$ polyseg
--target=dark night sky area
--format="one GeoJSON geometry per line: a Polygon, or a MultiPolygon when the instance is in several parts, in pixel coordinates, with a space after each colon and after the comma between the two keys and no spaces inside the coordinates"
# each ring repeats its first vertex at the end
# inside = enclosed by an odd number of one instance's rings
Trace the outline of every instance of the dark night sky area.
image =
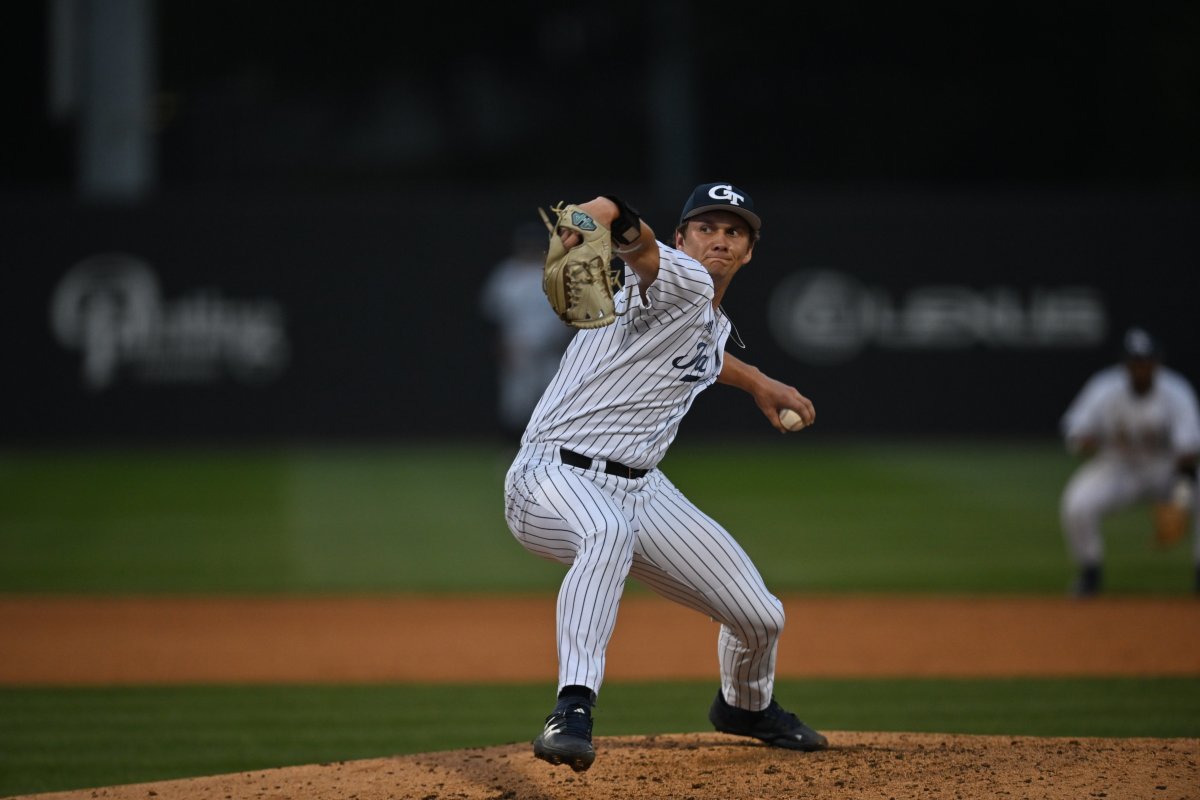
{"type": "MultiPolygon", "coordinates": [[[[575,175],[637,180],[649,170],[651,110],[670,92],[689,92],[693,121],[671,135],[692,133],[697,166],[726,165],[748,182],[1090,186],[1196,190],[1200,173],[1200,5],[1041,3],[840,4],[739,7],[712,2],[610,5],[603,17],[551,3],[403,7],[381,3],[249,4],[225,1],[158,3],[157,149],[162,190],[217,185],[357,186],[416,180],[478,183],[555,180],[569,159],[575,175]],[[673,67],[691,79],[657,86],[650,79],[651,64],[667,43],[685,44],[673,67]]],[[[45,101],[46,14],[40,2],[9,12],[26,32],[5,83],[18,122],[0,166],[10,187],[69,187],[74,160],[72,122],[50,120],[45,101]]]]}

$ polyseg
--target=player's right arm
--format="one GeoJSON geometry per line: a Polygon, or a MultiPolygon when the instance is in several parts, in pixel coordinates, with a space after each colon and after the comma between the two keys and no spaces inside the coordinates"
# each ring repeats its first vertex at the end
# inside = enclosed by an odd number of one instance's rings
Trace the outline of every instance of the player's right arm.
{"type": "Polygon", "coordinates": [[[811,400],[800,393],[796,388],[768,376],[756,367],[745,362],[726,352],[722,357],[721,369],[717,379],[719,383],[739,388],[751,395],[762,413],[775,428],[783,433],[786,429],[779,418],[779,412],[786,408],[797,412],[808,426],[815,422],[815,407],[811,400]]]}
{"type": "Polygon", "coordinates": [[[1060,427],[1068,452],[1083,457],[1089,457],[1097,451],[1102,443],[1101,411],[1108,400],[1123,387],[1124,378],[1120,368],[1109,367],[1095,374],[1086,381],[1062,417],[1060,427]]]}

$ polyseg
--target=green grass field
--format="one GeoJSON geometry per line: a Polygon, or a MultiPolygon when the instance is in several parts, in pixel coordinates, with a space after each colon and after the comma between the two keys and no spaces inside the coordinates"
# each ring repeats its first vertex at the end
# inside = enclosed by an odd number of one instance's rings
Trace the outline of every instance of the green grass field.
{"type": "MultiPolygon", "coordinates": [[[[502,518],[502,481],[512,450],[494,446],[458,444],[420,447],[22,451],[0,452],[0,593],[203,593],[553,592],[562,569],[528,555],[510,538],[502,518]]],[[[776,592],[1064,593],[1071,577],[1057,523],[1057,497],[1074,464],[1056,442],[827,443],[814,436],[754,444],[677,446],[663,466],[674,482],[739,538],[776,592]]],[[[0,688],[0,796],[23,793],[526,740],[536,731],[552,686],[396,686],[0,688]]],[[[1182,679],[812,681],[783,683],[779,694],[813,723],[826,730],[897,730],[1079,736],[1200,736],[1200,675],[1182,679]]],[[[1114,517],[1107,527],[1109,587],[1115,595],[1187,595],[1192,579],[1187,545],[1164,552],[1150,547],[1147,514],[1137,509],[1114,517]]],[[[609,684],[597,720],[599,735],[701,730],[714,685],[682,684],[609,684]]]]}
{"type": "MultiPolygon", "coordinates": [[[[559,568],[529,556],[509,535],[502,516],[502,481],[512,451],[502,448],[451,445],[388,449],[194,450],[0,453],[0,592],[462,592],[554,590],[561,576],[559,568]]],[[[1036,593],[1065,591],[1071,576],[1057,522],[1058,495],[1074,464],[1056,443],[803,444],[783,442],[758,446],[678,446],[662,465],[676,484],[739,538],[775,591],[872,592],[881,591],[1036,593]]],[[[1149,547],[1149,515],[1139,508],[1118,516],[1108,525],[1109,575],[1112,592],[1183,594],[1192,586],[1186,545],[1164,553],[1149,547]]]]}

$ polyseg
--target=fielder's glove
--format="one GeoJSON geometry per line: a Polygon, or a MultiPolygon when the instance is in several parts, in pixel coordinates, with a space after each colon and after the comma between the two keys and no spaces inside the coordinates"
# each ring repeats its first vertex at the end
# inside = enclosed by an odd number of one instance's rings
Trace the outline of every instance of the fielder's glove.
{"type": "Polygon", "coordinates": [[[612,248],[610,231],[577,205],[565,205],[561,202],[551,210],[554,221],[539,207],[539,213],[551,233],[543,276],[543,289],[554,311],[567,325],[582,329],[598,328],[612,324],[618,315],[615,309],[614,293],[620,285],[617,275],[610,267],[612,248]],[[568,251],[557,232],[562,229],[576,231],[583,240],[568,251]]]}
{"type": "Polygon", "coordinates": [[[1189,479],[1184,477],[1179,479],[1173,489],[1169,498],[1155,503],[1152,510],[1155,542],[1159,547],[1170,547],[1185,536],[1191,521],[1194,496],[1194,490],[1189,479]]]}

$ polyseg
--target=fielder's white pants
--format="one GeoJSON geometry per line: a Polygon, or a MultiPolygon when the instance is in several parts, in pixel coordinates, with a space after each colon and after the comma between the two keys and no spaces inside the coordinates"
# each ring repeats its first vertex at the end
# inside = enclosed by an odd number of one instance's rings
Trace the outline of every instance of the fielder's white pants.
{"type": "MultiPolygon", "coordinates": [[[[1103,517],[1136,504],[1152,502],[1166,497],[1175,477],[1175,467],[1172,461],[1164,459],[1139,462],[1101,455],[1084,463],[1068,481],[1061,498],[1060,513],[1062,528],[1068,550],[1074,562],[1081,566],[1102,564],[1104,557],[1104,544],[1101,527],[1103,517]]],[[[1193,555],[1195,563],[1200,564],[1200,527],[1193,518],[1193,555]]],[[[1200,512],[1199,504],[1194,511],[1200,512]]]]}
{"type": "Polygon", "coordinates": [[[599,693],[604,673],[606,648],[612,634],[626,578],[632,576],[663,596],[719,621],[718,654],[722,688],[727,703],[750,711],[765,708],[772,698],[778,639],[785,622],[782,603],[768,591],[759,573],[744,550],[723,527],[698,509],[657,468],[641,479],[624,478],[560,463],[557,446],[534,445],[523,448],[506,476],[506,520],[515,538],[531,553],[569,566],[557,598],[557,634],[559,686],[583,685],[599,693]]]}

